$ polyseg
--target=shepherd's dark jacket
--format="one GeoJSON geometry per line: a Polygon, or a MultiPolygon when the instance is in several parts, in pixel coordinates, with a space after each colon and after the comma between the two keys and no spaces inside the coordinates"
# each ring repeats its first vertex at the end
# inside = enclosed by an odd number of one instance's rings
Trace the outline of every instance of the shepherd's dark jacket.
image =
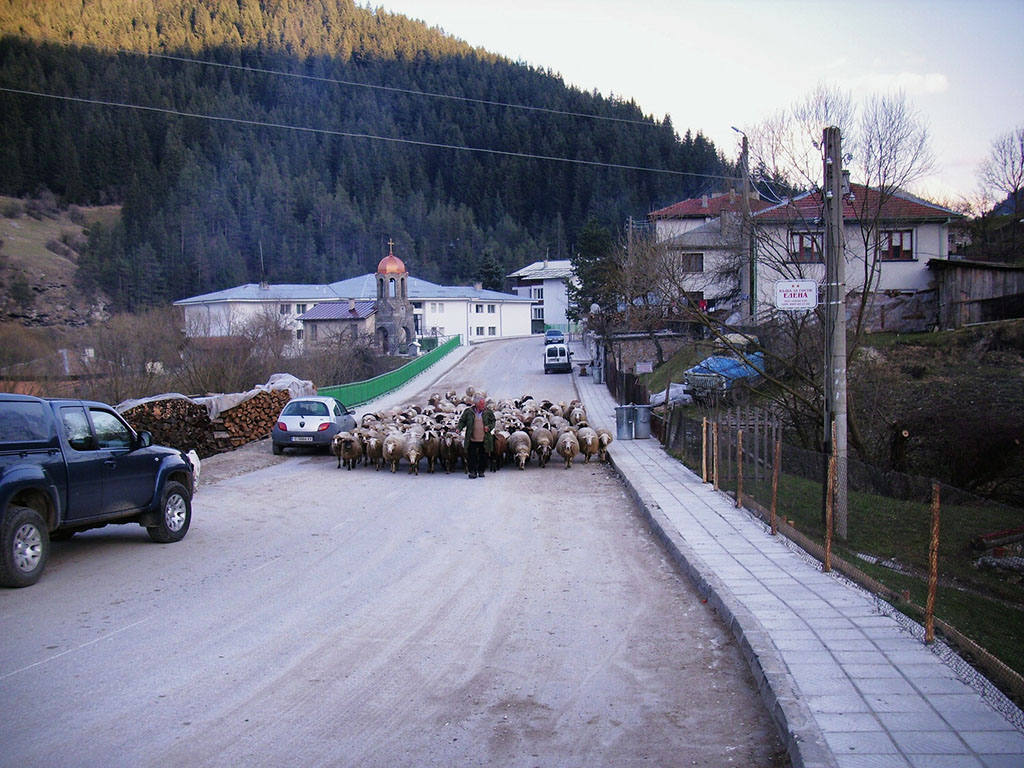
{"type": "MultiPolygon", "coordinates": [[[[482,413],[482,417],[484,426],[484,451],[489,454],[493,452],[494,439],[493,438],[493,431],[496,421],[494,413],[489,408],[485,408],[482,413]]],[[[465,430],[464,447],[468,455],[471,434],[476,412],[474,407],[469,407],[464,410],[458,423],[458,430],[465,430]]]]}

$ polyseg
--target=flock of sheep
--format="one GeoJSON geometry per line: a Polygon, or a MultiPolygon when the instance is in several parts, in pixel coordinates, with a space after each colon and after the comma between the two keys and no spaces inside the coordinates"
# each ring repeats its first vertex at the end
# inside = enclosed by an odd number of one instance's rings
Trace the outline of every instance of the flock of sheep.
{"type": "MultiPolygon", "coordinates": [[[[439,467],[449,473],[461,466],[465,472],[464,435],[455,428],[462,411],[486,393],[469,386],[461,398],[453,390],[443,394],[432,394],[425,405],[410,404],[397,409],[365,414],[355,430],[337,433],[330,448],[338,459],[338,469],[343,465],[350,470],[359,464],[372,464],[377,471],[387,464],[394,473],[403,460],[408,464],[409,473],[418,475],[420,463],[425,460],[428,473],[439,467]]],[[[582,455],[586,464],[595,456],[605,462],[612,435],[608,430],[588,427],[584,406],[577,400],[555,403],[524,396],[517,400],[487,401],[487,406],[495,413],[494,449],[487,458],[490,471],[495,471],[505,464],[513,462],[523,470],[534,456],[539,467],[544,467],[553,454],[558,455],[568,470],[577,456],[582,455]]]]}

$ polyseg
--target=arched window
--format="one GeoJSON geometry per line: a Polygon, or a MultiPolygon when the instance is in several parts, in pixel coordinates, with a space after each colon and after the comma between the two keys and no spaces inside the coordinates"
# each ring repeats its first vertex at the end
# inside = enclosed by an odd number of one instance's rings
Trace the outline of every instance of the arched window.
{"type": "Polygon", "coordinates": [[[392,277],[389,280],[389,292],[388,294],[390,298],[395,298],[397,294],[397,286],[396,279],[392,277]]]}

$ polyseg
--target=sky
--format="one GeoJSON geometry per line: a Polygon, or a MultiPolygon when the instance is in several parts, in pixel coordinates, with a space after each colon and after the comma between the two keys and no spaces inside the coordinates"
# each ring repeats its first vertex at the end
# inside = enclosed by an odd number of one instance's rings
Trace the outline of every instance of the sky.
{"type": "Polygon", "coordinates": [[[669,114],[677,133],[701,132],[731,159],[738,157],[740,137],[731,126],[745,130],[803,98],[821,83],[848,90],[855,100],[902,91],[929,129],[936,171],[910,190],[944,203],[972,195],[978,189],[977,170],[996,138],[1024,125],[1024,0],[635,0],[380,0],[372,6],[418,19],[472,45],[560,75],[570,85],[635,102],[644,113],[660,119],[669,114]]]}

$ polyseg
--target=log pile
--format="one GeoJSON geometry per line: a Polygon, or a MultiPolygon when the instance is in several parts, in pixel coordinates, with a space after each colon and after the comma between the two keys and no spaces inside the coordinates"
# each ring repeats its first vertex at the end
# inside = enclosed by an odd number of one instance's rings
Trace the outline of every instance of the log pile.
{"type": "Polygon", "coordinates": [[[125,411],[121,414],[136,431],[148,430],[152,435],[154,443],[173,447],[186,452],[193,449],[203,458],[221,452],[214,437],[213,426],[205,407],[188,399],[180,398],[169,399],[147,402],[125,411]]]}
{"type": "Polygon", "coordinates": [[[152,435],[154,443],[173,447],[183,451],[195,450],[201,458],[232,450],[248,443],[268,436],[272,427],[285,404],[290,400],[290,394],[287,390],[259,391],[252,397],[221,413],[217,419],[211,420],[205,406],[184,398],[171,398],[146,402],[125,411],[121,414],[136,431],[148,430],[152,435]]]}
{"type": "Polygon", "coordinates": [[[281,411],[290,398],[290,393],[286,390],[261,391],[232,408],[221,413],[218,419],[213,422],[214,436],[221,451],[228,451],[254,441],[268,436],[281,411]]]}

